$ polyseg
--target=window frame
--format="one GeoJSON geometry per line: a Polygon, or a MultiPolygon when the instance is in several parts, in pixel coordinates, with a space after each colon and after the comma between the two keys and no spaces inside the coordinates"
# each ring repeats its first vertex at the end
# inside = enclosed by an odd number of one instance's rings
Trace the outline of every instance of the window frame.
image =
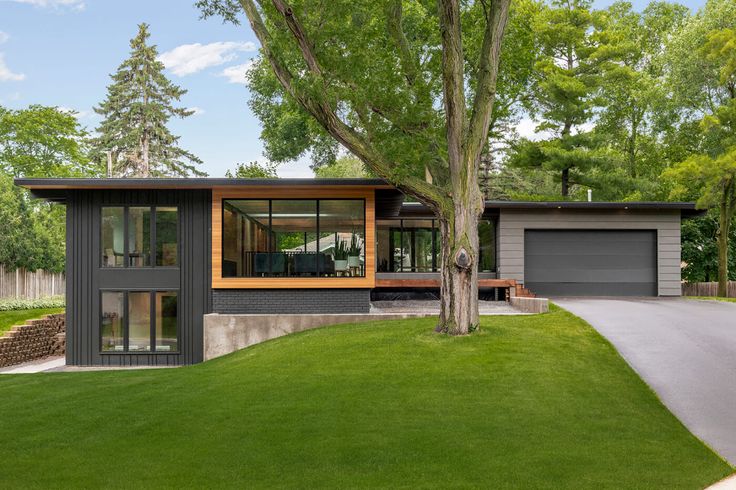
{"type": "MultiPolygon", "coordinates": [[[[227,201],[268,201],[268,229],[272,230],[273,210],[273,201],[315,201],[315,229],[317,245],[319,251],[320,231],[320,201],[362,201],[362,228],[363,244],[362,255],[365,263],[367,254],[367,242],[366,238],[367,224],[367,201],[365,197],[307,197],[291,198],[245,197],[241,198],[223,197],[220,204],[220,228],[223,237],[225,233],[225,214],[227,201]]],[[[282,279],[286,280],[297,279],[312,279],[316,280],[325,279],[363,279],[368,277],[366,265],[363,269],[363,276],[319,276],[321,265],[318,259],[317,275],[313,277],[287,276],[274,276],[270,275],[265,277],[255,276],[224,276],[224,268],[220,268],[220,279],[228,280],[239,279],[282,279]]],[[[267,248],[269,253],[273,253],[272,232],[267,235],[267,248]]],[[[220,245],[220,256],[224,258],[225,250],[225,242],[223,238],[220,245]]],[[[269,274],[273,274],[272,269],[272,263],[269,259],[269,274]]]]}
{"type": "Polygon", "coordinates": [[[99,268],[107,270],[118,270],[122,269],[139,270],[147,270],[155,268],[170,269],[179,269],[181,266],[181,228],[179,206],[175,205],[126,204],[106,204],[101,206],[98,220],[99,226],[99,268]],[[129,232],[130,228],[129,213],[130,208],[147,208],[150,210],[149,227],[149,266],[130,266],[129,243],[129,232]],[[123,208],[123,264],[121,267],[113,266],[106,266],[104,259],[104,232],[102,222],[103,210],[106,208],[123,208]],[[157,208],[175,208],[177,216],[176,221],[176,265],[157,265],[157,231],[156,227],[157,217],[157,208]]]}
{"type": "Polygon", "coordinates": [[[98,351],[100,355],[179,355],[182,353],[181,316],[181,300],[180,288],[159,288],[155,289],[145,288],[131,288],[127,289],[115,288],[101,288],[98,293],[99,309],[97,330],[99,339],[98,344],[98,351]],[[169,351],[157,351],[155,342],[156,320],[156,294],[160,292],[169,293],[175,292],[177,299],[177,332],[176,336],[177,340],[177,349],[169,351]],[[114,350],[103,351],[102,340],[103,342],[102,329],[103,314],[102,307],[102,297],[104,292],[123,293],[123,310],[125,314],[122,327],[123,329],[123,350],[118,351],[114,350]],[[129,292],[145,292],[149,293],[149,313],[150,317],[149,324],[151,350],[129,351],[129,325],[130,321],[129,302],[129,292]]]}
{"type": "MultiPolygon", "coordinates": [[[[440,236],[440,232],[438,224],[439,219],[433,218],[417,217],[419,218],[389,218],[385,221],[393,221],[399,226],[389,226],[385,229],[389,229],[389,252],[388,273],[406,274],[407,273],[423,273],[411,269],[416,269],[416,260],[413,248],[415,247],[415,230],[424,228],[404,227],[404,221],[432,221],[432,270],[427,273],[436,273],[440,272],[440,250],[439,246],[440,236]],[[407,232],[412,236],[410,245],[412,249],[410,253],[414,265],[411,265],[407,270],[402,266],[404,257],[404,233],[407,232]],[[401,252],[399,262],[399,267],[394,271],[395,259],[394,255],[391,251],[395,249],[396,243],[394,239],[394,232],[398,232],[399,240],[398,248],[401,252]]],[[[485,271],[477,270],[476,273],[487,274],[493,274],[498,272],[498,217],[481,217],[478,222],[487,221],[493,223],[493,227],[494,269],[485,271]]],[[[480,256],[476,267],[479,269],[481,264],[480,256]]]]}

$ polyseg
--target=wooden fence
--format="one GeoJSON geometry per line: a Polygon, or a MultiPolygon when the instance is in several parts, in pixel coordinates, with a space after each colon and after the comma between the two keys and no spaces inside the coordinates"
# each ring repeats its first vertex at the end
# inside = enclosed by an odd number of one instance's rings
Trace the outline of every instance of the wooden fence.
{"type": "MultiPolygon", "coordinates": [[[[696,283],[682,283],[682,292],[683,296],[717,296],[718,284],[717,282],[700,282],[696,283]]],[[[729,281],[727,293],[728,298],[736,298],[736,281],[729,281]]]]}
{"type": "Polygon", "coordinates": [[[66,286],[65,277],[63,273],[52,273],[40,270],[35,272],[29,272],[23,269],[17,269],[13,271],[6,270],[4,266],[0,264],[0,298],[16,298],[33,299],[53,296],[64,295],[66,286]]]}

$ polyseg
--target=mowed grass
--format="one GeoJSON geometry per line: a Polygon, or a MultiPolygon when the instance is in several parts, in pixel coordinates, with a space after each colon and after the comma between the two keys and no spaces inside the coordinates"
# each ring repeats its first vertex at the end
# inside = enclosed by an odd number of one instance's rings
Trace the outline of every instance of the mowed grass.
{"type": "Polygon", "coordinates": [[[714,296],[685,296],[685,298],[690,299],[703,300],[716,301],[731,302],[736,303],[736,298],[712,297],[714,296]]]}
{"type": "Polygon", "coordinates": [[[0,311],[0,337],[14,325],[23,325],[27,320],[41,318],[48,314],[61,313],[65,312],[63,308],[54,308],[50,309],[34,309],[22,310],[0,311]]]}
{"type": "Polygon", "coordinates": [[[280,338],[201,365],[177,369],[0,376],[0,488],[193,488],[377,488],[702,488],[728,475],[733,470],[683,427],[608,344],[583,321],[556,307],[551,313],[535,316],[483,317],[479,334],[454,339],[432,333],[433,319],[369,323],[328,327],[280,338]]]}

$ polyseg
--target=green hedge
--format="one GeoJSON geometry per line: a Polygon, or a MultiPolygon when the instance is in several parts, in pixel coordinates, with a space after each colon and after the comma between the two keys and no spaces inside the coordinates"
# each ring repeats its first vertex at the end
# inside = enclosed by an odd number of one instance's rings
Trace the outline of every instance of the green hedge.
{"type": "Polygon", "coordinates": [[[22,299],[16,298],[0,299],[0,311],[21,310],[46,308],[61,308],[65,307],[65,296],[55,296],[53,297],[35,299],[22,299]]]}

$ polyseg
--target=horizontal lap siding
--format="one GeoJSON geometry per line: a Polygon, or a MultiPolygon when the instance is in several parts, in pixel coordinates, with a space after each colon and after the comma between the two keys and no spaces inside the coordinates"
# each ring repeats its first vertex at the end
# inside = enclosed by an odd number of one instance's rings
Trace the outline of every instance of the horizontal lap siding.
{"type": "Polygon", "coordinates": [[[648,211],[620,210],[610,211],[572,210],[534,210],[534,211],[502,209],[500,213],[498,249],[499,277],[524,282],[524,230],[544,229],[595,230],[653,230],[657,231],[658,292],[660,296],[680,296],[680,211],[648,211]]]}
{"type": "MultiPolygon", "coordinates": [[[[211,192],[207,190],[119,191],[69,191],[67,206],[67,365],[171,365],[190,364],[202,361],[203,331],[203,316],[211,311],[210,282],[210,238],[211,192]],[[100,314],[99,296],[102,283],[100,271],[100,207],[104,205],[140,205],[177,206],[179,211],[179,229],[180,267],[178,284],[174,285],[179,291],[180,354],[100,354],[99,318],[100,314]]],[[[154,287],[144,270],[136,286],[141,288],[154,287]]],[[[135,271],[124,271],[126,276],[135,271]]]]}

